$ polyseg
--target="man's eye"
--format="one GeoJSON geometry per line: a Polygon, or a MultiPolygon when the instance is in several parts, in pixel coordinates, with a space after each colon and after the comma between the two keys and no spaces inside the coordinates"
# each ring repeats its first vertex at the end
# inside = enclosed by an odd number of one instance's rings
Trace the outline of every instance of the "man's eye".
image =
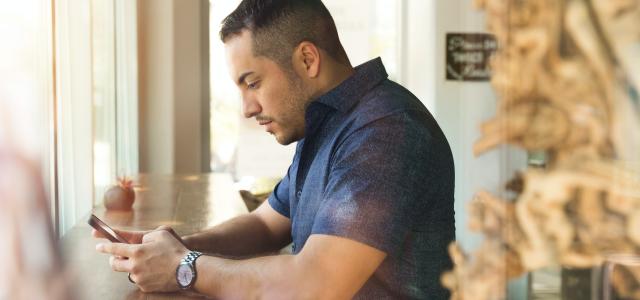
{"type": "Polygon", "coordinates": [[[258,82],[252,82],[254,83],[248,83],[247,86],[249,89],[256,89],[258,86],[258,82]]]}

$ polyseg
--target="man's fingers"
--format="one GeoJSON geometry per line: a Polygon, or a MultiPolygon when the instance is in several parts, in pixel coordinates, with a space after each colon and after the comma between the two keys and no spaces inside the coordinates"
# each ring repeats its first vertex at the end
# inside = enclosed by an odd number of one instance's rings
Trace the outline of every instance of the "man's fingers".
{"type": "Polygon", "coordinates": [[[111,256],[109,261],[111,266],[114,271],[132,273],[133,265],[132,260],[124,258],[114,257],[116,256],[111,256]]]}
{"type": "Polygon", "coordinates": [[[127,231],[114,229],[115,232],[119,235],[126,239],[129,243],[136,244],[140,244],[142,241],[142,236],[148,232],[149,231],[127,231]]]}
{"type": "MultiPolygon", "coordinates": [[[[101,238],[105,239],[107,238],[105,234],[95,229],[92,229],[92,236],[96,238],[101,238]]],[[[115,232],[119,235],[128,240],[130,240],[126,237],[129,235],[124,232],[119,231],[114,229],[115,232]]]]}
{"type": "MultiPolygon", "coordinates": [[[[142,241],[142,236],[150,231],[127,231],[123,230],[113,229],[116,233],[132,244],[140,244],[142,241]]],[[[107,238],[102,232],[95,230],[97,229],[92,229],[92,236],[96,238],[101,238],[105,239],[107,238]]]]}
{"type": "MultiPolygon", "coordinates": [[[[170,233],[177,239],[182,242],[181,238],[171,227],[163,225],[159,227],[152,231],[126,231],[122,230],[114,229],[115,232],[122,237],[132,244],[140,244],[140,243],[152,241],[154,239],[148,239],[154,236],[153,234],[145,239],[145,236],[153,232],[158,231],[165,231],[170,233]]],[[[100,232],[95,229],[92,229],[92,235],[96,238],[107,238],[104,234],[100,232]]]]}
{"type": "Polygon", "coordinates": [[[163,230],[173,233],[174,231],[170,226],[164,225],[162,225],[160,226],[155,229],[156,231],[161,230],[163,230]]]}
{"type": "Polygon", "coordinates": [[[110,254],[115,256],[128,257],[135,257],[136,253],[140,253],[140,245],[136,244],[112,243],[101,243],[96,246],[96,250],[103,253],[110,254]]]}
{"type": "MultiPolygon", "coordinates": [[[[164,231],[169,233],[173,236],[184,245],[184,243],[181,238],[171,227],[162,225],[152,231],[126,231],[122,230],[114,229],[115,232],[122,237],[132,244],[140,244],[140,243],[153,241],[157,233],[153,233],[155,232],[164,231]]],[[[96,238],[107,238],[102,232],[92,229],[92,236],[96,238]]]]}
{"type": "Polygon", "coordinates": [[[153,231],[152,231],[144,235],[142,239],[142,243],[147,243],[152,242],[159,238],[160,236],[165,235],[170,235],[172,234],[168,231],[164,229],[160,229],[159,231],[158,229],[153,231]]]}
{"type": "Polygon", "coordinates": [[[95,229],[92,229],[92,236],[96,238],[106,238],[103,234],[95,229]]]}
{"type": "MultiPolygon", "coordinates": [[[[101,238],[105,239],[107,238],[105,234],[100,231],[96,230],[97,229],[92,229],[92,236],[96,238],[101,238]]],[[[114,231],[118,232],[115,230],[114,230],[114,231]]]]}
{"type": "Polygon", "coordinates": [[[163,226],[159,226],[156,230],[163,230],[168,232],[184,246],[187,247],[183,240],[182,240],[181,236],[178,235],[173,228],[169,227],[171,226],[161,225],[163,226]]]}
{"type": "Polygon", "coordinates": [[[180,236],[171,228],[167,226],[161,226],[156,229],[156,230],[149,232],[143,236],[142,241],[142,243],[147,243],[155,241],[159,238],[163,236],[165,237],[163,238],[173,238],[182,244],[186,249],[186,245],[180,236]]]}

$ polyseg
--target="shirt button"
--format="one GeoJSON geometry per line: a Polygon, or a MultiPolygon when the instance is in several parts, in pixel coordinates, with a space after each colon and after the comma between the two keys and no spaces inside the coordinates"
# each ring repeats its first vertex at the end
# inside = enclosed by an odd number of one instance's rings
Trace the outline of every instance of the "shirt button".
{"type": "Polygon", "coordinates": [[[296,194],[297,198],[300,198],[302,194],[302,191],[300,190],[298,190],[296,194]]]}

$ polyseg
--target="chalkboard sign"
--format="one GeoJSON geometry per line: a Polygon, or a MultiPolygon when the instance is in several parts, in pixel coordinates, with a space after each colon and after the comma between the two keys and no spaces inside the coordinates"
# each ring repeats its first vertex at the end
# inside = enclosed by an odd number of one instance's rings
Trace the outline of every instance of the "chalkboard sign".
{"type": "Polygon", "coordinates": [[[493,35],[481,33],[448,33],[446,36],[446,79],[460,81],[488,81],[490,77],[489,60],[490,56],[497,50],[497,43],[493,35]]]}

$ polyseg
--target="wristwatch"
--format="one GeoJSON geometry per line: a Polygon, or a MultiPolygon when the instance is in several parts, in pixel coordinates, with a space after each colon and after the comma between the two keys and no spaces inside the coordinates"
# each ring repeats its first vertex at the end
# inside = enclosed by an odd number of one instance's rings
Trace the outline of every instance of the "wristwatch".
{"type": "Polygon", "coordinates": [[[192,287],[195,283],[197,278],[197,273],[195,263],[196,259],[202,255],[202,253],[195,251],[190,251],[181,261],[176,270],[176,278],[178,286],[182,289],[188,289],[192,287]]]}

